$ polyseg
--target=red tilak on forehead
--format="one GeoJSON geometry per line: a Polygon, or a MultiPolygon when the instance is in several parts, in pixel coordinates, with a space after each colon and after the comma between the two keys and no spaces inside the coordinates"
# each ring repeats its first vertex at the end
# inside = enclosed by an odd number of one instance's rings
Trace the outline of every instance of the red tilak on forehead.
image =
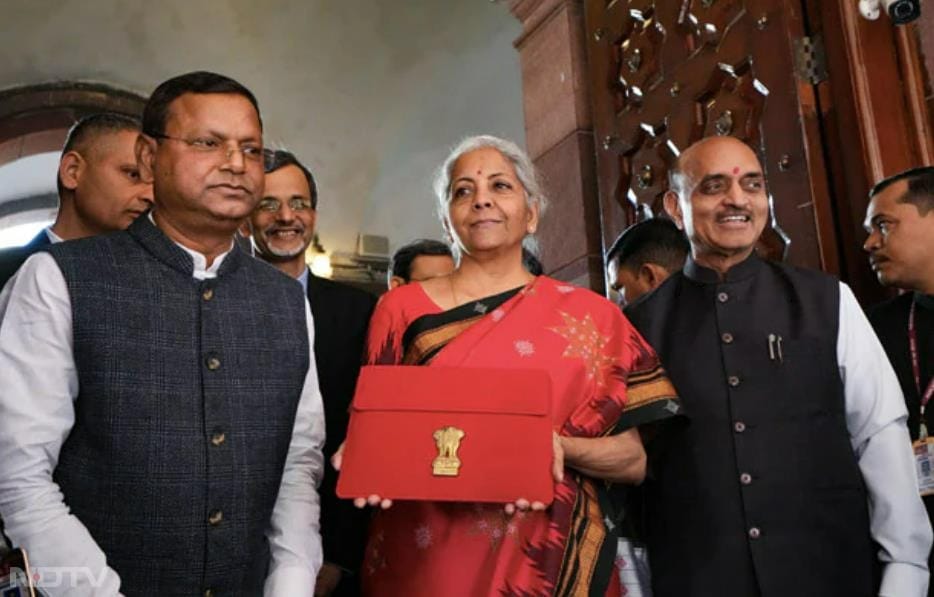
{"type": "Polygon", "coordinates": [[[476,174],[478,175],[478,176],[482,174],[482,171],[481,170],[477,170],[476,174]]]}
{"type": "Polygon", "coordinates": [[[740,168],[738,167],[734,167],[732,171],[732,172],[734,176],[738,174],[740,172],[740,168]]]}

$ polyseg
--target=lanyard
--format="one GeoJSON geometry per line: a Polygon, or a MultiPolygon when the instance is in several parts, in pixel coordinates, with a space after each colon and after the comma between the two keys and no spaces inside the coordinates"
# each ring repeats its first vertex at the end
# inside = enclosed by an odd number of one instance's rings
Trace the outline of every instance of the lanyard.
{"type": "Polygon", "coordinates": [[[934,395],[934,377],[930,380],[922,396],[921,384],[920,363],[915,322],[916,303],[912,301],[909,315],[908,330],[910,353],[915,384],[921,400],[921,407],[922,423],[926,405],[934,395]]]}

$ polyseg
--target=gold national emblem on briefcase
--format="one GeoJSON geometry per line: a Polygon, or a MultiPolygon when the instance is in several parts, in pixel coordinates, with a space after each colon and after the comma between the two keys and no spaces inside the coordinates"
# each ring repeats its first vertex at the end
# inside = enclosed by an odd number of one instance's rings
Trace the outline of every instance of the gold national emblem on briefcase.
{"type": "Polygon", "coordinates": [[[457,456],[457,451],[459,448],[461,440],[465,437],[465,432],[457,427],[450,426],[436,430],[433,435],[438,451],[438,455],[432,462],[434,476],[457,476],[461,462],[457,456]]]}

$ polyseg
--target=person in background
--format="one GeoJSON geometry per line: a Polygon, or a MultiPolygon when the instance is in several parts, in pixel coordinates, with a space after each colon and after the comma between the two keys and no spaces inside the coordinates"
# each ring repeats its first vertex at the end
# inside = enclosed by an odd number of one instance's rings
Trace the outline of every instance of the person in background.
{"type": "Polygon", "coordinates": [[[82,118],[69,131],[61,155],[57,177],[59,208],[55,221],[24,246],[0,251],[0,289],[10,279],[27,257],[51,243],[82,238],[124,229],[152,205],[152,183],[141,180],[134,151],[141,125],[138,119],[114,113],[99,113],[82,118]]]}
{"type": "Polygon", "coordinates": [[[393,255],[389,266],[387,283],[390,289],[415,281],[419,282],[435,277],[444,276],[450,274],[455,266],[450,247],[446,244],[437,240],[425,239],[420,239],[400,247],[393,255]]]}
{"type": "Polygon", "coordinates": [[[688,237],[692,250],[686,264],[653,292],[626,308],[626,314],[658,353],[682,400],[691,424],[666,429],[650,457],[653,472],[645,485],[646,529],[654,597],[782,595],[821,595],[921,597],[926,594],[932,531],[918,494],[904,402],[889,361],[848,286],[825,274],[760,259],[753,251],[770,218],[764,172],[755,151],[734,137],[708,137],[683,150],[670,172],[670,189],[664,197],[665,210],[688,237]]]}
{"type": "MultiPolygon", "coordinates": [[[[656,288],[669,276],[683,267],[689,248],[688,240],[671,220],[664,218],[652,218],[629,226],[619,235],[606,254],[607,280],[621,307],[635,301],[656,288]]],[[[649,556],[645,546],[644,493],[640,487],[618,485],[611,494],[624,514],[620,530],[618,561],[623,585],[631,597],[651,596],[651,575],[648,562],[649,556]]],[[[630,401],[627,405],[627,413],[634,426],[638,426],[648,453],[652,453],[651,442],[662,430],[662,425],[681,414],[679,402],[654,402],[639,404],[630,401]]],[[[685,418],[677,417],[682,425],[685,418]]]]}
{"type": "Polygon", "coordinates": [[[12,541],[25,549],[36,568],[83,570],[72,578],[69,595],[268,595],[311,596],[321,560],[317,485],[323,468],[324,417],[312,351],[314,336],[311,313],[300,285],[236,247],[233,236],[263,195],[262,124],[255,96],[241,84],[216,73],[192,72],[161,83],[147,101],[136,152],[142,180],[154,182],[153,210],[123,231],[52,245],[29,258],[12,281],[8,301],[0,317],[0,511],[12,541]]]}
{"type": "MultiPolygon", "coordinates": [[[[305,261],[306,250],[315,236],[318,202],[318,188],[312,173],[290,152],[278,150],[267,153],[264,195],[240,232],[252,238],[256,256],[302,284],[310,304],[315,324],[315,360],[324,407],[326,427],[325,458],[329,459],[344,439],[348,421],[348,414],[359,372],[368,322],[376,302],[376,298],[364,291],[320,277],[311,272],[305,261]]],[[[349,596],[359,594],[359,568],[365,544],[368,516],[345,500],[339,500],[335,494],[336,474],[332,467],[327,467],[320,489],[321,501],[321,532],[325,559],[316,582],[315,595],[349,596]]]]}
{"type": "MultiPolygon", "coordinates": [[[[918,451],[926,454],[934,422],[928,407],[934,392],[934,167],[921,167],[898,173],[877,183],[871,191],[865,222],[868,236],[864,244],[872,267],[882,285],[908,291],[871,309],[868,316],[895,370],[908,410],[908,431],[918,451]]],[[[934,495],[930,483],[920,492],[930,520],[934,520],[934,495]]],[[[929,583],[928,596],[934,596],[934,586],[929,583]]],[[[934,558],[928,558],[929,568],[934,569],[934,558]]]]}
{"type": "Polygon", "coordinates": [[[690,247],[684,233],[668,218],[651,218],[630,226],[619,235],[606,254],[608,286],[616,293],[622,306],[635,302],[643,295],[655,289],[673,273],[681,270],[689,251],[690,247]]]}

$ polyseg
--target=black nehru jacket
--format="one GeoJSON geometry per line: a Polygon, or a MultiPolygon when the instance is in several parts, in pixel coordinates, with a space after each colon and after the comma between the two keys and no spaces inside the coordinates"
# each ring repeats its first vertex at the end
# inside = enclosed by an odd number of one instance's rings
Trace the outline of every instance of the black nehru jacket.
{"type": "MultiPolygon", "coordinates": [[[[915,303],[915,320],[921,387],[923,393],[934,374],[934,296],[910,292],[869,309],[868,317],[892,364],[904,395],[909,416],[908,427],[912,440],[918,439],[920,428],[920,406],[921,396],[915,383],[910,354],[908,328],[910,306],[915,303]]],[[[925,411],[925,421],[929,434],[934,433],[934,399],[925,411]]],[[[923,501],[930,520],[934,521],[934,496],[923,496],[923,501]]],[[[929,558],[929,569],[934,570],[934,552],[929,558]]],[[[934,597],[934,582],[929,587],[928,595],[934,597]]]]}
{"type": "MultiPolygon", "coordinates": [[[[308,271],[308,296],[315,327],[314,350],[319,383],[324,404],[326,427],[326,442],[324,447],[325,473],[319,492],[321,497],[321,529],[325,561],[335,564],[355,574],[358,570],[365,549],[369,512],[355,508],[351,501],[338,499],[335,492],[337,473],[330,464],[330,458],[345,438],[350,406],[363,357],[364,346],[370,317],[375,307],[376,298],[367,292],[314,275],[308,271]]],[[[346,596],[358,594],[359,576],[344,576],[335,595],[346,596]]]]}
{"type": "Polygon", "coordinates": [[[821,273],[768,262],[752,256],[728,271],[724,279],[689,259],[683,271],[673,275],[654,292],[625,310],[627,316],[660,355],[690,420],[688,424],[666,430],[659,442],[646,488],[646,530],[655,597],[873,596],[879,573],[870,532],[866,492],[846,426],[844,392],[838,369],[836,350],[839,322],[839,282],[821,273]],[[782,336],[781,357],[769,348],[768,335],[782,336]]]}

